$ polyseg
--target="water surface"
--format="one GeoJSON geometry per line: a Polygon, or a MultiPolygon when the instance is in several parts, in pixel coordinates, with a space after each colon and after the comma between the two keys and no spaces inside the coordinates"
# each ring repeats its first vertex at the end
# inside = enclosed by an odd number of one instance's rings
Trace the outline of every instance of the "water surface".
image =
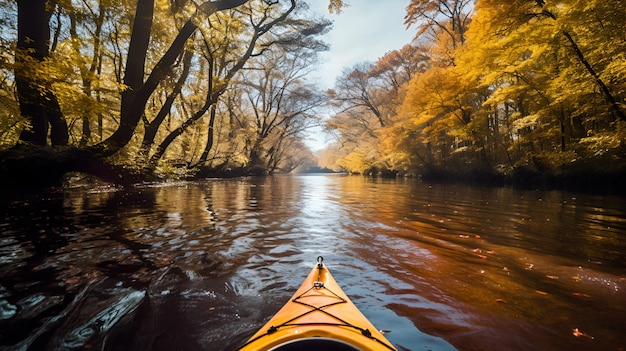
{"type": "Polygon", "coordinates": [[[41,197],[13,200],[0,211],[0,346],[6,349],[39,350],[97,349],[106,350],[234,350],[289,299],[321,254],[338,282],[357,305],[399,350],[618,350],[626,348],[626,198],[620,197],[451,185],[428,185],[415,180],[394,180],[332,175],[316,175],[226,179],[149,185],[126,190],[107,187],[55,189],[41,197]]]}

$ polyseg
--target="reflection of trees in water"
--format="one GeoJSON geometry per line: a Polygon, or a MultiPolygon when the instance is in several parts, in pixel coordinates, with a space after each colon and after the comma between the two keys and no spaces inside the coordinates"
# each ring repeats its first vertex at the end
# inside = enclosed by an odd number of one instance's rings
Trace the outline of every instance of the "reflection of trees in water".
{"type": "Polygon", "coordinates": [[[62,194],[47,194],[42,199],[33,198],[8,204],[3,210],[4,214],[3,221],[8,222],[3,234],[3,264],[0,268],[0,300],[3,310],[0,326],[2,344],[10,345],[26,338],[39,327],[39,322],[32,318],[50,318],[64,309],[71,301],[71,295],[66,291],[66,287],[55,279],[67,272],[66,268],[47,259],[60,249],[68,245],[68,238],[64,234],[73,228],[71,221],[65,216],[65,209],[62,205],[62,194]]]}
{"type": "MultiPolygon", "coordinates": [[[[103,280],[102,275],[109,276],[123,285],[141,282],[136,273],[142,270],[150,271],[153,266],[150,260],[143,259],[143,252],[148,246],[126,238],[121,230],[119,212],[123,213],[137,204],[151,206],[150,194],[139,194],[139,197],[130,198],[128,193],[117,192],[102,194],[71,193],[53,192],[45,195],[41,198],[14,202],[7,207],[4,218],[10,223],[10,231],[5,232],[5,237],[10,236],[26,257],[23,262],[15,261],[2,267],[2,297],[8,306],[14,306],[16,315],[2,320],[2,344],[9,345],[21,342],[44,345],[51,332],[60,325],[59,316],[75,313],[81,299],[97,290],[96,286],[103,280]],[[129,262],[125,257],[133,257],[137,262],[129,262]],[[107,255],[111,260],[98,260],[107,255]],[[97,200],[94,207],[90,199],[97,200]],[[41,331],[33,334],[34,329],[41,331]]],[[[142,288],[146,288],[149,280],[144,280],[142,288]]]]}

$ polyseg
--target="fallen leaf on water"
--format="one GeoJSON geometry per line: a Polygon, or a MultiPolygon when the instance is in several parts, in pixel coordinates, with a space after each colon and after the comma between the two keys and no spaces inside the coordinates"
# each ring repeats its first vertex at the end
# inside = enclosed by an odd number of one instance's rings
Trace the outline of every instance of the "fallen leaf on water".
{"type": "Polygon", "coordinates": [[[489,251],[486,251],[486,253],[491,254],[495,254],[495,251],[491,250],[487,250],[489,251]]]}
{"type": "Polygon", "coordinates": [[[591,296],[585,293],[575,292],[574,291],[573,295],[579,297],[590,298],[591,296]]]}
{"type": "Polygon", "coordinates": [[[503,299],[496,299],[495,301],[499,303],[507,303],[507,301],[503,299]]]}
{"type": "Polygon", "coordinates": [[[559,278],[558,276],[550,275],[546,275],[547,278],[557,280],[555,279],[559,279],[559,278]]]}
{"type": "Polygon", "coordinates": [[[573,331],[573,335],[576,337],[583,337],[591,339],[594,339],[594,337],[581,331],[577,328],[575,328],[571,331],[573,331]]]}
{"type": "Polygon", "coordinates": [[[476,248],[472,250],[472,252],[479,253],[483,252],[482,251],[480,248],[476,248]]]}
{"type": "Polygon", "coordinates": [[[541,295],[547,295],[548,293],[543,291],[535,290],[535,292],[541,295]]]}
{"type": "Polygon", "coordinates": [[[70,285],[73,284],[77,283],[80,279],[80,277],[76,276],[69,278],[65,280],[65,283],[70,285]]]}
{"type": "Polygon", "coordinates": [[[102,273],[98,271],[92,271],[94,272],[90,272],[85,275],[87,277],[85,278],[92,279],[97,278],[102,275],[102,273]]]}
{"type": "Polygon", "coordinates": [[[209,309],[207,310],[212,311],[216,309],[217,308],[213,307],[209,307],[209,309]]]}

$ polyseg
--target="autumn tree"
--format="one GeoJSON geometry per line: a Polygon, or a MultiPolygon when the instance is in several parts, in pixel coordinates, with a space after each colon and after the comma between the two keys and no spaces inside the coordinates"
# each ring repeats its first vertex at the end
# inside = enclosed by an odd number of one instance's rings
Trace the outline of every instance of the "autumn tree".
{"type": "MultiPolygon", "coordinates": [[[[202,165],[207,162],[211,149],[214,145],[218,102],[220,98],[231,85],[233,78],[250,87],[261,95],[262,99],[255,98],[257,103],[252,106],[255,111],[262,110],[263,123],[257,123],[256,147],[252,148],[252,156],[259,156],[261,144],[272,134],[277,138],[272,147],[267,148],[266,152],[273,151],[264,156],[274,162],[263,162],[262,167],[269,167],[271,172],[279,162],[278,152],[287,138],[293,138],[310,127],[310,123],[298,123],[307,120],[313,108],[320,104],[321,99],[314,89],[305,86],[301,83],[307,67],[312,66],[316,51],[327,48],[316,37],[326,32],[330,23],[305,19],[297,13],[297,2],[292,0],[289,6],[280,7],[277,2],[266,6],[261,2],[251,2],[223,16],[216,16],[212,26],[202,31],[205,43],[202,51],[208,67],[208,81],[205,102],[192,116],[170,132],[160,144],[151,159],[150,164],[154,166],[170,144],[188,128],[209,112],[206,147],[196,164],[202,165]],[[221,36],[219,27],[230,32],[221,36]],[[275,133],[276,128],[283,128],[281,136],[275,133]],[[270,99],[273,104],[263,104],[270,99]],[[229,35],[233,36],[229,40],[225,40],[229,35]]],[[[262,166],[255,162],[261,159],[253,157],[253,167],[262,166]]],[[[249,88],[246,95],[250,96],[249,88]]]]}
{"type": "Polygon", "coordinates": [[[327,129],[337,137],[338,142],[334,147],[341,156],[337,160],[348,170],[360,173],[374,169],[378,171],[392,168],[387,162],[388,160],[378,147],[382,130],[390,127],[404,96],[405,86],[413,77],[426,69],[431,62],[426,47],[407,44],[402,49],[392,51],[384,55],[374,64],[363,63],[346,70],[338,79],[334,89],[328,92],[331,99],[332,105],[336,111],[326,123],[327,129]]]}
{"type": "MultiPolygon", "coordinates": [[[[342,115],[338,114],[328,124],[336,130],[353,120],[360,123],[344,130],[360,130],[365,132],[353,133],[353,140],[368,140],[369,147],[361,148],[369,152],[359,152],[351,157],[352,160],[373,158],[368,162],[377,169],[395,170],[408,167],[404,162],[408,159],[403,152],[396,152],[393,145],[400,145],[392,141],[396,136],[396,127],[406,123],[407,119],[398,118],[399,108],[408,93],[420,94],[423,92],[411,91],[406,85],[431,67],[439,67],[454,66],[454,50],[463,45],[472,7],[471,1],[464,0],[456,1],[418,1],[411,1],[407,8],[405,22],[409,27],[415,25],[419,28],[416,37],[418,45],[407,45],[403,49],[389,53],[380,59],[376,65],[366,69],[358,68],[343,76],[338,82],[335,93],[337,101],[343,104],[342,115]],[[373,124],[368,114],[377,118],[378,125],[373,124]],[[373,144],[378,152],[372,153],[373,144]],[[362,112],[357,112],[354,108],[360,108],[362,112]]],[[[458,99],[455,105],[462,105],[463,120],[471,120],[470,109],[458,99]]],[[[345,134],[342,134],[342,148],[346,146],[345,134]]],[[[455,102],[447,102],[444,104],[455,104],[455,102]]]]}
{"type": "Polygon", "coordinates": [[[503,118],[503,128],[509,127],[511,145],[509,149],[522,164],[528,162],[526,155],[530,154],[536,162],[541,154],[546,160],[539,167],[544,168],[547,164],[566,165],[592,155],[610,154],[619,150],[623,137],[621,125],[624,119],[623,94],[624,89],[623,40],[618,39],[626,14],[626,8],[618,1],[580,3],[573,1],[562,1],[557,4],[550,4],[540,1],[503,2],[499,1],[481,1],[477,6],[477,13],[468,35],[471,46],[465,55],[469,66],[481,78],[483,85],[493,91],[483,108],[503,118]]]}
{"type": "Polygon", "coordinates": [[[145,63],[148,51],[152,26],[154,6],[154,0],[138,0],[128,51],[124,79],[124,83],[128,88],[122,94],[120,110],[120,122],[118,127],[112,135],[106,140],[91,149],[101,154],[108,155],[116,152],[130,141],[143,114],[148,100],[154,91],[167,74],[170,68],[183,50],[186,42],[192,35],[198,27],[196,21],[217,12],[237,7],[247,2],[247,0],[226,0],[211,2],[205,2],[198,7],[195,14],[185,22],[171,44],[164,53],[144,81],[145,63]]]}
{"type": "Polygon", "coordinates": [[[407,44],[400,49],[391,51],[382,56],[371,69],[371,76],[381,80],[380,86],[386,88],[387,91],[393,94],[392,99],[398,99],[402,87],[416,75],[424,71],[428,68],[430,61],[429,48],[422,45],[407,44]]]}
{"type": "MultiPolygon", "coordinates": [[[[235,74],[245,67],[247,61],[251,58],[262,54],[266,47],[273,45],[271,41],[267,43],[262,43],[262,39],[273,28],[278,24],[286,20],[296,7],[296,0],[291,0],[290,5],[281,11],[278,3],[273,2],[268,5],[257,4],[253,1],[247,5],[248,9],[243,9],[242,18],[251,18],[248,24],[250,36],[248,36],[247,41],[234,46],[226,41],[221,41],[222,45],[214,45],[210,43],[210,39],[205,37],[207,53],[205,57],[208,62],[208,82],[204,102],[200,108],[192,113],[191,117],[182,122],[178,127],[172,130],[158,146],[155,153],[151,157],[150,164],[153,168],[163,155],[171,143],[205,115],[217,102],[219,98],[228,87],[231,80],[235,74]],[[243,43],[243,50],[233,53],[222,51],[222,56],[217,56],[212,50],[223,48],[229,50],[240,48],[243,43]],[[259,18],[254,18],[257,13],[259,18]]],[[[212,115],[208,130],[210,139],[214,127],[215,115],[212,115]]],[[[242,35],[245,31],[241,31],[234,35],[242,35]]],[[[211,143],[207,142],[207,146],[211,148],[211,143]]],[[[203,155],[208,155],[207,149],[203,155]]]]}
{"type": "Polygon", "coordinates": [[[391,126],[383,131],[382,143],[387,157],[393,157],[406,171],[418,173],[430,169],[457,173],[481,171],[506,173],[521,167],[532,167],[542,172],[551,172],[560,167],[561,171],[594,159],[616,158],[623,149],[623,108],[623,57],[624,43],[619,34],[625,18],[624,6],[615,2],[591,2],[561,1],[554,3],[539,1],[512,1],[483,0],[477,2],[474,14],[456,42],[445,28],[458,28],[451,23],[452,17],[443,15],[442,10],[449,11],[451,2],[414,1],[407,9],[407,23],[440,29],[432,32],[432,63],[426,71],[412,78],[401,107],[391,126]],[[434,20],[436,14],[450,26],[444,27],[434,20]]]}
{"type": "Polygon", "coordinates": [[[473,0],[411,0],[406,9],[405,23],[408,27],[413,26],[417,26],[416,39],[426,35],[426,41],[430,43],[438,43],[432,46],[441,52],[437,58],[453,63],[453,51],[462,46],[465,42],[465,35],[470,21],[473,4],[473,0]]]}
{"type": "MultiPolygon", "coordinates": [[[[264,56],[254,60],[243,86],[245,103],[243,112],[247,114],[248,129],[252,132],[250,136],[250,151],[249,166],[258,169],[266,169],[272,172],[278,168],[297,136],[301,136],[307,129],[319,124],[317,114],[324,101],[323,95],[313,86],[305,82],[304,78],[310,72],[310,68],[315,61],[317,52],[327,47],[316,40],[311,40],[308,46],[303,46],[301,41],[284,41],[285,46],[299,45],[299,48],[288,48],[280,44],[269,50],[264,56]]],[[[322,33],[328,28],[329,22],[321,22],[313,32],[322,33]]]]}
{"type": "Polygon", "coordinates": [[[341,109],[326,124],[337,136],[337,141],[324,156],[326,166],[338,165],[347,171],[368,172],[384,169],[414,174],[449,175],[465,178],[510,176],[533,172],[555,178],[566,177],[570,174],[587,174],[594,169],[612,169],[605,172],[625,172],[624,141],[625,42],[622,29],[626,19],[626,6],[618,1],[547,1],[531,0],[509,1],[494,0],[466,1],[427,1],[415,0],[407,8],[406,24],[418,27],[418,39],[424,58],[407,62],[420,67],[404,85],[395,83],[400,71],[377,70],[387,65],[382,58],[375,66],[347,71],[333,92],[341,109]],[[396,104],[384,105],[391,113],[382,121],[381,105],[376,103],[381,96],[392,97],[396,104]]]}
{"type": "MultiPolygon", "coordinates": [[[[95,165],[114,155],[118,161],[123,161],[128,150],[122,150],[135,138],[139,123],[145,120],[147,108],[158,110],[157,106],[148,106],[149,103],[164,102],[156,96],[168,96],[164,89],[173,89],[172,97],[177,95],[178,86],[172,74],[184,74],[183,52],[199,26],[214,14],[243,5],[247,0],[230,0],[208,1],[198,5],[188,1],[167,2],[150,0],[139,0],[135,3],[104,1],[85,1],[75,4],[64,1],[19,1],[1,5],[8,8],[16,4],[18,25],[14,31],[4,29],[7,22],[3,22],[3,43],[11,33],[16,33],[13,75],[4,86],[8,88],[15,82],[21,118],[15,118],[16,123],[9,123],[2,133],[20,128],[20,149],[28,154],[36,146],[65,146],[71,144],[71,148],[55,149],[40,149],[41,153],[31,153],[31,162],[14,153],[3,154],[3,176],[11,169],[19,173],[18,168],[31,164],[22,170],[40,180],[31,170],[38,164],[52,164],[59,173],[70,170],[94,170],[95,165]],[[98,137],[94,138],[91,130],[95,120],[98,126],[98,137]],[[84,108],[90,104],[95,108],[91,110],[84,108]]],[[[340,1],[331,1],[331,9],[338,12],[343,5],[340,1]]],[[[283,3],[276,1],[259,1],[270,7],[283,3]]],[[[9,113],[9,108],[3,108],[3,113],[9,113]]]]}
{"type": "Polygon", "coordinates": [[[61,111],[59,103],[51,88],[50,77],[42,76],[41,71],[46,71],[47,60],[50,55],[50,28],[49,24],[52,14],[52,8],[47,4],[47,0],[38,0],[34,1],[18,0],[17,5],[18,20],[17,35],[17,44],[15,54],[15,81],[21,116],[29,121],[30,127],[23,130],[20,136],[20,142],[38,145],[47,145],[49,136],[52,145],[68,145],[69,135],[67,124],[61,111]]]}

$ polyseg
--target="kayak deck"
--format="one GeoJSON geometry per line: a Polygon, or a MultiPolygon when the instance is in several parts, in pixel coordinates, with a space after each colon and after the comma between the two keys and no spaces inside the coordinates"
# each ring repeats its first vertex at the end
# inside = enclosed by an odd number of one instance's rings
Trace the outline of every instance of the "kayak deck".
{"type": "Polygon", "coordinates": [[[361,351],[347,344],[334,340],[321,338],[317,337],[318,338],[305,339],[292,342],[274,348],[270,351],[308,351],[313,350],[336,351],[361,351]]]}
{"type": "Polygon", "coordinates": [[[239,351],[293,351],[308,350],[351,351],[365,351],[396,350],[372,324],[357,308],[339,286],[319,257],[318,262],[293,296],[258,332],[254,334],[239,351]]]}

